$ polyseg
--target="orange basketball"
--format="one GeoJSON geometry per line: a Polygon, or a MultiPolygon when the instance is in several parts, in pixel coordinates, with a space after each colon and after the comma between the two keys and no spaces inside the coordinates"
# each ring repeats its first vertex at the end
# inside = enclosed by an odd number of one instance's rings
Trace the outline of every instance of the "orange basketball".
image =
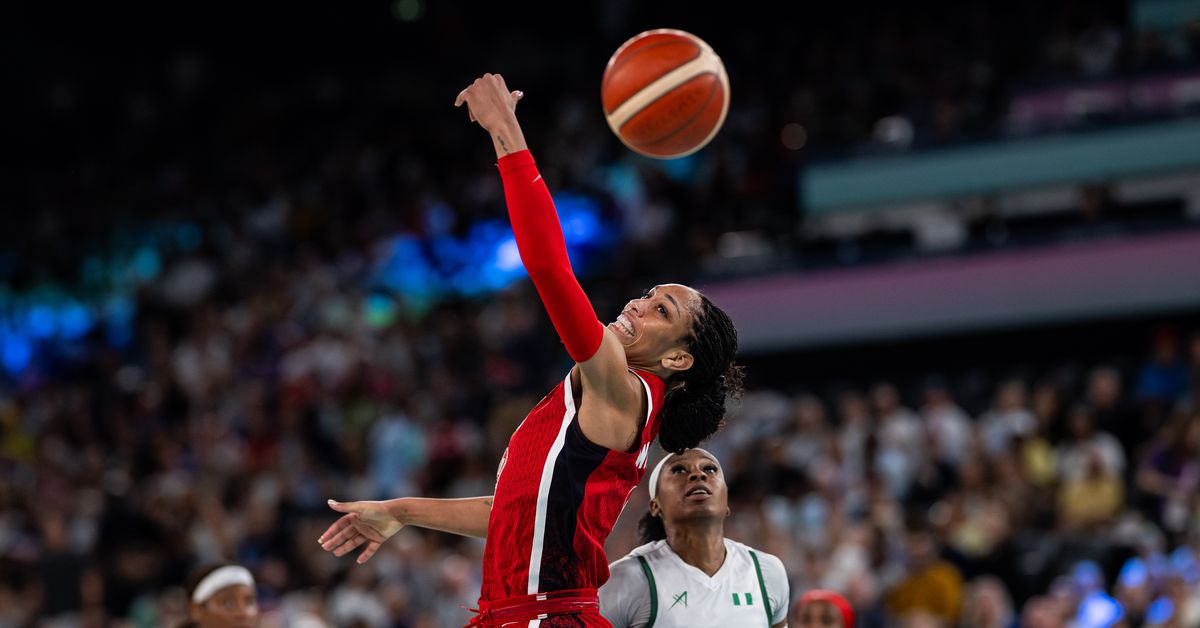
{"type": "Polygon", "coordinates": [[[642,32],[621,45],[609,60],[602,81],[602,103],[609,126],[625,145],[637,152],[650,157],[665,159],[688,155],[705,146],[716,134],[724,122],[729,104],[729,82],[723,63],[707,43],[690,33],[672,29],[660,29],[642,32]]]}

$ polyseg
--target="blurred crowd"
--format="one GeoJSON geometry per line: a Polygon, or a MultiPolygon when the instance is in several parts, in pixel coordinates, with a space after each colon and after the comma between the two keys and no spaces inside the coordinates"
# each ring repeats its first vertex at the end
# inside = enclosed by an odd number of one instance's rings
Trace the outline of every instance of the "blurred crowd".
{"type": "Polygon", "coordinates": [[[1110,626],[1195,626],[1200,620],[1200,406],[1200,332],[1186,339],[1163,330],[1141,368],[1127,373],[1107,364],[1094,365],[1082,373],[1059,367],[1037,376],[995,380],[990,402],[965,410],[948,381],[933,375],[905,396],[892,382],[857,382],[830,396],[759,390],[748,393],[727,430],[715,438],[711,449],[727,463],[734,514],[728,528],[736,538],[769,539],[765,546],[784,558],[796,592],[819,587],[844,591],[860,611],[864,626],[1110,626]],[[1106,623],[1086,616],[1119,605],[1124,623],[1106,623]]]}
{"type": "MultiPolygon", "coordinates": [[[[30,122],[5,131],[25,157],[11,169],[9,227],[0,235],[0,356],[8,369],[0,377],[0,626],[169,626],[184,618],[183,580],[199,565],[225,559],[248,566],[257,577],[265,625],[461,626],[478,594],[482,542],[405,529],[365,567],[322,553],[315,540],[333,518],[324,500],[488,495],[507,435],[570,365],[533,293],[524,283],[490,296],[416,304],[371,283],[391,236],[465,232],[477,220],[504,216],[487,138],[449,106],[456,91],[478,72],[504,69],[527,94],[521,114],[547,181],[598,198],[623,235],[586,288],[602,318],[657,279],[688,280],[719,263],[719,234],[750,227],[788,239],[796,234],[795,174],[811,154],[929,145],[986,136],[1000,128],[1006,94],[1023,81],[1064,80],[1184,66],[1196,62],[1195,27],[1159,46],[1127,24],[1124,3],[967,3],[813,22],[800,13],[764,26],[761,16],[693,17],[729,65],[737,104],[716,143],[695,158],[660,167],[627,156],[601,124],[596,87],[604,61],[634,23],[675,24],[667,11],[632,2],[597,3],[595,31],[542,33],[498,9],[418,2],[422,23],[352,27],[336,51],[310,48],[312,23],[276,29],[281,45],[261,51],[260,31],[228,33],[227,48],[158,44],[159,57],[106,33],[120,52],[87,49],[88,33],[30,27],[2,43],[36,49],[14,103],[30,122]],[[22,304],[69,298],[75,314],[47,320],[22,304]],[[25,319],[44,332],[32,345],[8,342],[25,319]],[[434,74],[420,64],[432,56],[455,70],[434,74]]],[[[835,392],[754,386],[711,446],[728,469],[734,513],[727,532],[782,557],[797,594],[818,585],[847,592],[867,626],[1052,626],[1120,604],[1128,625],[1190,626],[1200,620],[1198,544],[1200,340],[1183,330],[1158,339],[1140,370],[1101,365],[1076,378],[1053,373],[986,382],[995,399],[968,402],[955,382],[931,378],[916,390],[874,379],[870,368],[835,392]]],[[[629,514],[608,543],[614,560],[635,545],[629,514]]],[[[628,506],[638,517],[647,497],[640,487],[628,506]]]]}
{"type": "MultiPolygon", "coordinates": [[[[81,358],[55,372],[32,372],[4,389],[0,409],[0,626],[22,626],[41,616],[51,625],[165,625],[183,617],[182,580],[199,564],[231,559],[255,571],[266,625],[453,626],[464,620],[478,593],[482,542],[405,529],[364,567],[321,551],[315,540],[334,515],[323,502],[411,495],[458,497],[490,494],[500,453],[517,423],[569,365],[531,290],[522,285],[482,304],[443,305],[419,319],[372,325],[343,275],[355,266],[342,259],[284,268],[255,258],[252,271],[230,257],[180,259],[139,295],[136,341],[123,352],[92,336],[81,358]],[[171,289],[183,273],[209,279],[185,298],[171,289]]],[[[783,558],[796,593],[818,586],[845,591],[859,610],[863,626],[1011,626],[1020,613],[1028,626],[1064,626],[1089,604],[1119,603],[1130,627],[1147,617],[1171,619],[1143,625],[1191,626],[1200,612],[1200,410],[1200,332],[1157,334],[1143,365],[1131,372],[1099,364],[1079,377],[1053,371],[1035,377],[992,381],[993,399],[979,407],[961,407],[952,382],[930,376],[917,391],[865,379],[821,395],[773,387],[753,386],[709,447],[727,466],[733,513],[726,532],[783,558]]],[[[632,526],[647,500],[640,487],[607,547],[614,560],[637,544],[632,526]]]]}

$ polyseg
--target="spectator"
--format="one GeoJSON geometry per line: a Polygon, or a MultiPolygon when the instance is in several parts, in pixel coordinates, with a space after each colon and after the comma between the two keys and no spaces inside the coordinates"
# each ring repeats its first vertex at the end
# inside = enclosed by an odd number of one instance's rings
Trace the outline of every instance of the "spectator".
{"type": "Polygon", "coordinates": [[[868,405],[861,392],[852,389],[843,391],[837,396],[839,432],[837,436],[840,450],[849,468],[854,470],[856,476],[862,476],[866,469],[866,440],[873,427],[868,405]]]}
{"type": "Polygon", "coordinates": [[[1135,459],[1138,453],[1126,447],[1143,442],[1156,430],[1155,426],[1147,425],[1141,420],[1135,407],[1127,401],[1123,394],[1120,373],[1113,367],[1097,367],[1090,372],[1087,385],[1086,400],[1091,408],[1097,428],[1113,435],[1122,443],[1126,459],[1135,459]]]}
{"type": "Polygon", "coordinates": [[[1143,420],[1149,422],[1151,426],[1161,425],[1172,405],[1186,394],[1188,382],[1188,374],[1184,364],[1179,358],[1178,337],[1176,331],[1169,327],[1160,327],[1153,336],[1150,360],[1144,364],[1138,376],[1135,396],[1142,406],[1143,420]]]}
{"type": "Polygon", "coordinates": [[[1059,526],[1069,533],[1094,532],[1099,527],[1112,522],[1124,504],[1124,482],[1111,467],[1105,464],[1098,450],[1092,449],[1086,452],[1085,469],[1082,476],[1068,475],[1063,478],[1058,497],[1058,516],[1059,526]]]}
{"type": "Polygon", "coordinates": [[[956,466],[971,454],[971,422],[969,417],[955,402],[945,382],[939,379],[932,379],[926,383],[924,390],[925,401],[921,409],[921,415],[932,445],[931,449],[937,460],[951,466],[956,466]]]}
{"type": "Polygon", "coordinates": [[[1065,625],[1066,611],[1059,601],[1046,596],[1039,596],[1028,601],[1024,606],[1021,624],[1022,628],[1059,628],[1065,625]]]}
{"type": "Polygon", "coordinates": [[[813,395],[801,395],[792,402],[790,425],[785,427],[785,436],[777,442],[778,454],[781,458],[780,464],[806,474],[811,480],[820,465],[827,449],[830,436],[824,407],[820,399],[813,395]]]}
{"type": "Polygon", "coordinates": [[[1163,439],[1151,449],[1139,468],[1136,478],[1137,488],[1145,494],[1150,515],[1166,530],[1175,535],[1184,534],[1195,514],[1196,496],[1200,490],[1200,410],[1182,414],[1165,429],[1163,439]]]}
{"type": "Polygon", "coordinates": [[[1080,404],[1073,407],[1068,417],[1069,436],[1059,446],[1057,451],[1058,467],[1058,477],[1061,482],[1073,482],[1084,481],[1094,463],[1098,464],[1101,473],[1106,476],[1113,475],[1120,477],[1126,467],[1124,453],[1119,441],[1109,433],[1095,429],[1095,421],[1090,407],[1080,404]]]}
{"type": "Polygon", "coordinates": [[[1007,504],[998,497],[992,477],[993,467],[976,458],[964,462],[958,469],[959,490],[949,492],[942,504],[948,512],[947,519],[943,524],[946,544],[955,551],[969,559],[978,561],[988,557],[1006,539],[1011,530],[1011,518],[1007,504]]]}
{"type": "Polygon", "coordinates": [[[977,579],[970,585],[965,605],[961,625],[973,628],[1018,628],[1009,593],[1001,581],[993,576],[985,576],[977,579]]]}
{"type": "Polygon", "coordinates": [[[889,613],[895,618],[903,618],[915,613],[924,613],[948,626],[958,620],[963,600],[963,579],[958,569],[940,557],[937,537],[927,524],[920,523],[907,530],[905,542],[905,556],[906,574],[897,585],[888,592],[886,602],[889,613]]]}
{"type": "Polygon", "coordinates": [[[1032,411],[1037,426],[1035,431],[1021,440],[1019,455],[1022,475],[1037,489],[1045,489],[1054,481],[1056,472],[1053,448],[1051,444],[1054,431],[1059,429],[1062,411],[1061,393],[1057,387],[1050,383],[1044,383],[1037,386],[1033,396],[1032,411]]]}
{"type": "Polygon", "coordinates": [[[997,388],[993,407],[979,419],[986,456],[995,458],[1012,451],[1014,439],[1025,437],[1036,429],[1036,421],[1027,407],[1025,383],[1019,380],[1013,379],[1003,383],[997,388]]]}
{"type": "Polygon", "coordinates": [[[62,512],[51,512],[43,513],[40,522],[43,545],[37,568],[39,579],[42,583],[40,615],[67,621],[71,617],[76,617],[82,609],[82,586],[87,566],[85,559],[71,547],[67,520],[62,512]]]}
{"type": "Polygon", "coordinates": [[[878,439],[878,448],[873,464],[884,473],[893,496],[902,497],[907,493],[919,462],[924,454],[926,437],[920,421],[915,413],[900,404],[899,394],[895,387],[888,383],[878,383],[872,388],[871,399],[875,415],[875,434],[878,439]]]}

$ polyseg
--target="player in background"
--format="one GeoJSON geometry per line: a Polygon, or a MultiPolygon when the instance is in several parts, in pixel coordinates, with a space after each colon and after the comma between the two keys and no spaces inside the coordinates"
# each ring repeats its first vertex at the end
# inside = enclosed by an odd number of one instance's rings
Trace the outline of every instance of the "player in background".
{"type": "Polygon", "coordinates": [[[494,496],[452,500],[403,498],[380,502],[330,503],[335,510],[346,513],[318,541],[338,557],[365,545],[358,562],[368,560],[384,541],[406,524],[486,539],[482,589],[475,626],[608,626],[599,613],[597,589],[609,578],[603,545],[630,494],[645,473],[649,447],[656,438],[666,450],[678,451],[694,446],[716,431],[722,423],[726,396],[740,393],[741,371],[733,362],[737,347],[736,329],[727,315],[696,290],[679,284],[661,284],[628,303],[614,322],[602,325],[572,271],[552,198],[527,146],[514,111],[522,93],[509,90],[500,75],[486,74],[459,93],[455,106],[467,105],[469,116],[490,134],[520,255],[558,334],[576,365],[516,429],[500,462],[494,496]]]}
{"type": "Polygon", "coordinates": [[[616,628],[665,628],[702,626],[783,627],[787,625],[789,586],[786,572],[780,559],[724,537],[724,521],[729,515],[728,490],[720,463],[706,450],[695,448],[663,457],[650,476],[650,508],[639,525],[644,544],[610,566],[611,578],[600,590],[601,613],[616,628]]]}
{"type": "Polygon", "coordinates": [[[797,622],[796,628],[855,628],[855,616],[852,608],[847,600],[839,594],[833,591],[822,589],[814,589],[807,592],[797,600],[795,614],[797,622]]]}
{"type": "Polygon", "coordinates": [[[188,619],[180,628],[253,628],[258,625],[260,616],[255,581],[251,573],[245,567],[231,564],[219,564],[200,569],[190,579],[188,589],[188,619]]]}

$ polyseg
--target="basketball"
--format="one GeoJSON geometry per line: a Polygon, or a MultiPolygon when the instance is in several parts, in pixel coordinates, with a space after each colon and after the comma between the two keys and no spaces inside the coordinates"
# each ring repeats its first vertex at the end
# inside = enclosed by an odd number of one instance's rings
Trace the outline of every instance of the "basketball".
{"type": "Polygon", "coordinates": [[[712,140],[724,122],[729,104],[729,83],[724,64],[708,44],[695,35],[675,29],[657,29],[638,34],[621,45],[608,61],[602,82],[602,103],[609,126],[625,145],[636,152],[653,158],[666,159],[681,157],[695,152],[712,140]]]}

